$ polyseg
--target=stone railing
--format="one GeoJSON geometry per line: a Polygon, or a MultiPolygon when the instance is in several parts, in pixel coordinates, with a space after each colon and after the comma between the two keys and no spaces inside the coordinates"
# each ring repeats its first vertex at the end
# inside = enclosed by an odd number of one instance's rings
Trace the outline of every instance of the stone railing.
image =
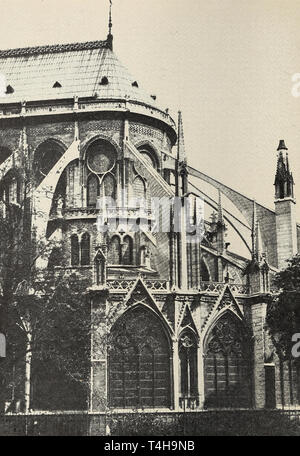
{"type": "Polygon", "coordinates": [[[248,295],[250,292],[251,291],[249,286],[248,285],[240,284],[229,284],[230,290],[231,290],[233,294],[242,295],[248,295]]]}
{"type": "Polygon", "coordinates": [[[40,103],[39,105],[33,100],[28,99],[26,103],[16,100],[1,100],[0,109],[0,118],[7,118],[12,117],[45,115],[66,114],[76,112],[124,111],[129,111],[135,113],[153,117],[162,121],[174,129],[176,128],[174,121],[168,113],[152,105],[150,99],[148,104],[141,101],[120,99],[101,99],[96,93],[94,97],[88,97],[84,100],[80,98],[78,103],[74,103],[73,99],[68,99],[61,97],[57,97],[52,100],[50,94],[48,99],[43,99],[44,104],[40,103]]]}
{"type": "MultiPolygon", "coordinates": [[[[149,219],[152,213],[150,209],[139,208],[125,207],[107,207],[106,211],[105,211],[108,218],[145,218],[149,219]]],[[[65,219],[69,219],[96,218],[102,215],[103,211],[101,209],[90,207],[86,207],[84,208],[66,208],[62,210],[62,214],[65,219]]],[[[53,213],[52,218],[57,217],[53,213]]]]}
{"type": "MultiPolygon", "coordinates": [[[[111,279],[107,281],[108,289],[115,291],[129,291],[133,286],[136,280],[130,279],[111,279]]],[[[201,282],[200,286],[196,289],[190,290],[194,292],[196,291],[209,293],[220,294],[224,289],[227,284],[223,282],[201,282]]],[[[170,286],[169,281],[165,280],[151,280],[143,279],[146,286],[150,291],[170,291],[170,286]]],[[[241,296],[248,295],[250,291],[248,285],[239,284],[235,284],[231,283],[233,284],[228,284],[230,289],[234,295],[239,295],[241,296]]]]}
{"type": "Polygon", "coordinates": [[[169,289],[169,283],[168,281],[160,280],[145,280],[145,283],[148,289],[149,289],[152,291],[168,291],[169,289]]]}
{"type": "Polygon", "coordinates": [[[218,293],[222,292],[225,286],[228,285],[233,294],[240,295],[248,295],[250,291],[249,287],[246,285],[242,284],[228,283],[229,284],[222,282],[201,282],[199,287],[197,289],[198,291],[202,291],[210,293],[218,293]]]}
{"type": "MultiPolygon", "coordinates": [[[[112,291],[123,292],[130,291],[132,288],[135,282],[135,280],[120,279],[115,279],[113,280],[108,280],[107,283],[108,289],[112,291]]],[[[145,279],[144,282],[148,290],[156,292],[157,291],[168,291],[169,289],[169,282],[165,280],[149,280],[145,279]]]]}
{"type": "Polygon", "coordinates": [[[107,286],[109,290],[114,291],[119,291],[117,292],[124,291],[129,291],[133,286],[135,282],[134,280],[126,280],[120,279],[116,279],[114,280],[108,280],[107,282],[107,286]]]}

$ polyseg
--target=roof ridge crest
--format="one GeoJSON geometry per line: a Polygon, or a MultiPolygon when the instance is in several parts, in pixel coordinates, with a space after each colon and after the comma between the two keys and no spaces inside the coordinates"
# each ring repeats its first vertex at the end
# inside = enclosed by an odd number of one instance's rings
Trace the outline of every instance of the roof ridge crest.
{"type": "Polygon", "coordinates": [[[0,58],[9,57],[14,57],[30,55],[35,55],[53,53],[68,52],[73,51],[90,50],[102,48],[107,48],[107,41],[97,41],[92,41],[72,43],[61,44],[45,45],[31,47],[8,49],[4,50],[0,50],[0,58]]]}

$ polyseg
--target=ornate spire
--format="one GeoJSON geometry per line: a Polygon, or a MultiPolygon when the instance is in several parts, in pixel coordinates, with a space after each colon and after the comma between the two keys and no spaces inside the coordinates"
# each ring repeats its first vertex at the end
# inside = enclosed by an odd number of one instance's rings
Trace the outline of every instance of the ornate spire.
{"type": "Polygon", "coordinates": [[[257,219],[257,211],[256,202],[257,201],[253,200],[253,207],[252,228],[252,234],[251,232],[252,240],[252,258],[256,260],[260,261],[261,257],[261,253],[262,244],[261,233],[259,223],[257,219]]]}
{"type": "Polygon", "coordinates": [[[113,50],[113,43],[112,26],[112,0],[109,0],[110,5],[109,8],[109,17],[108,30],[107,43],[110,50],[113,50]]]}
{"type": "Polygon", "coordinates": [[[186,195],[188,186],[188,178],[187,163],[185,151],[184,139],[183,128],[182,115],[180,111],[178,113],[178,128],[177,151],[176,171],[177,175],[176,194],[178,196],[186,195]]]}
{"type": "Polygon", "coordinates": [[[253,200],[253,206],[252,225],[252,229],[251,233],[252,241],[252,258],[254,258],[256,257],[257,235],[257,217],[256,206],[256,202],[257,201],[253,200]]]}
{"type": "Polygon", "coordinates": [[[289,162],[287,148],[285,144],[284,140],[280,140],[279,145],[277,149],[278,153],[277,163],[277,167],[274,185],[275,185],[275,199],[294,198],[294,182],[292,174],[289,167],[289,162]]]}
{"type": "Polygon", "coordinates": [[[220,189],[218,189],[218,222],[220,226],[225,226],[223,213],[222,200],[222,195],[220,189]]]}
{"type": "Polygon", "coordinates": [[[180,110],[178,113],[178,133],[177,152],[177,158],[179,163],[184,162],[182,163],[186,163],[186,156],[185,151],[184,136],[183,129],[182,114],[180,110]]]}
{"type": "Polygon", "coordinates": [[[225,247],[225,235],[226,227],[223,214],[222,199],[222,197],[220,189],[218,189],[218,208],[216,234],[217,245],[217,249],[220,254],[223,254],[225,247]]]}

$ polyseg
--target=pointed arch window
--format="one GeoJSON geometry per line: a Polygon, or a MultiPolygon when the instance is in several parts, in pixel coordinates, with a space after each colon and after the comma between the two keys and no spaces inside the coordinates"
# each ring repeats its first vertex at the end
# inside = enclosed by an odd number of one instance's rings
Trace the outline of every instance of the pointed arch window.
{"type": "Polygon", "coordinates": [[[205,351],[205,408],[217,408],[221,407],[230,408],[247,408],[251,406],[251,364],[252,356],[251,341],[247,334],[246,329],[233,314],[226,312],[216,323],[210,332],[207,341],[205,351]]]}
{"type": "Polygon", "coordinates": [[[88,233],[84,233],[81,239],[81,265],[83,266],[90,265],[90,236],[88,233]]]}
{"type": "Polygon", "coordinates": [[[156,164],[154,159],[151,154],[150,154],[146,151],[141,151],[143,157],[149,165],[155,168],[156,168],[156,164]]]}
{"type": "Polygon", "coordinates": [[[146,266],[147,250],[145,246],[142,246],[140,249],[140,265],[142,266],[146,266]]]}
{"type": "Polygon", "coordinates": [[[121,245],[120,238],[117,236],[113,236],[110,242],[108,256],[108,263],[113,265],[117,265],[121,264],[121,245]]]}
{"type": "Polygon", "coordinates": [[[113,175],[109,173],[103,178],[102,184],[104,191],[104,192],[103,196],[113,198],[111,199],[115,199],[116,193],[116,184],[115,179],[113,175]]]}
{"type": "Polygon", "coordinates": [[[20,182],[19,177],[17,171],[12,170],[8,172],[6,176],[4,178],[1,184],[1,189],[2,197],[7,204],[15,204],[20,203],[20,182]]]}
{"type": "Polygon", "coordinates": [[[97,198],[99,195],[99,181],[98,177],[94,174],[92,174],[88,177],[87,188],[87,197],[88,207],[96,207],[97,202],[97,198]]]}
{"type": "Polygon", "coordinates": [[[146,199],[146,188],[144,180],[140,177],[138,175],[135,179],[133,184],[134,198],[139,199],[137,200],[142,200],[146,199]]]}
{"type": "Polygon", "coordinates": [[[17,179],[15,176],[11,178],[11,179],[8,186],[8,201],[11,203],[17,203],[19,199],[18,196],[18,184],[17,179]]]}
{"type": "Polygon", "coordinates": [[[198,393],[198,383],[197,360],[197,341],[195,335],[189,330],[182,333],[179,339],[179,365],[180,387],[180,406],[183,408],[195,408],[199,404],[198,393]]]}
{"type": "Polygon", "coordinates": [[[78,266],[79,264],[79,243],[78,236],[75,234],[74,233],[71,237],[71,265],[74,266],[78,266]]]}
{"type": "Polygon", "coordinates": [[[158,163],[155,152],[154,151],[152,147],[147,145],[140,146],[138,149],[143,157],[150,166],[156,169],[158,168],[158,163]]]}
{"type": "Polygon", "coordinates": [[[131,237],[129,236],[125,236],[124,238],[123,249],[123,253],[122,264],[127,265],[132,265],[133,263],[133,241],[131,237]]]}
{"type": "Polygon", "coordinates": [[[159,319],[150,311],[141,306],[137,306],[123,315],[113,327],[110,335],[109,352],[109,394],[110,406],[115,408],[170,407],[171,398],[170,349],[169,339],[159,319]]]}
{"type": "Polygon", "coordinates": [[[67,204],[72,207],[74,207],[76,201],[77,183],[78,176],[79,172],[79,164],[78,160],[75,160],[68,165],[66,172],[66,182],[67,180],[66,188],[67,186],[66,194],[67,204]]]}
{"type": "Polygon", "coordinates": [[[208,269],[203,259],[202,259],[200,263],[200,275],[201,281],[207,282],[210,281],[210,278],[208,269]]]}
{"type": "Polygon", "coordinates": [[[37,185],[39,185],[43,179],[44,179],[59,160],[64,153],[63,147],[59,145],[56,141],[51,140],[47,140],[38,146],[34,155],[34,159],[33,168],[37,185]]]}

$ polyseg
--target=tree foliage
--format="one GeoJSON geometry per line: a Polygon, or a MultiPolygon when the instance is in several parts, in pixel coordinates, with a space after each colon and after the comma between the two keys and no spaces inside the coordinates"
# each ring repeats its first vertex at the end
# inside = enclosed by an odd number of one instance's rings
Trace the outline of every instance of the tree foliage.
{"type": "Polygon", "coordinates": [[[278,290],[278,294],[268,305],[266,322],[273,340],[279,356],[283,359],[289,359],[291,356],[291,349],[293,344],[292,339],[293,334],[300,332],[300,255],[295,255],[292,259],[288,261],[287,267],[283,270],[277,273],[274,279],[274,284],[278,290]]]}
{"type": "Polygon", "coordinates": [[[26,382],[25,374],[26,354],[30,364],[30,408],[43,409],[71,409],[86,408],[89,373],[90,347],[90,333],[91,327],[89,306],[86,297],[87,282],[77,274],[68,274],[62,269],[53,267],[41,270],[37,268],[36,260],[51,251],[51,243],[45,239],[36,239],[35,234],[31,229],[32,210],[25,198],[23,204],[9,204],[2,200],[6,210],[0,214],[0,331],[6,335],[7,343],[7,358],[0,361],[0,411],[4,409],[4,404],[10,404],[8,410],[24,409],[26,382]]]}

